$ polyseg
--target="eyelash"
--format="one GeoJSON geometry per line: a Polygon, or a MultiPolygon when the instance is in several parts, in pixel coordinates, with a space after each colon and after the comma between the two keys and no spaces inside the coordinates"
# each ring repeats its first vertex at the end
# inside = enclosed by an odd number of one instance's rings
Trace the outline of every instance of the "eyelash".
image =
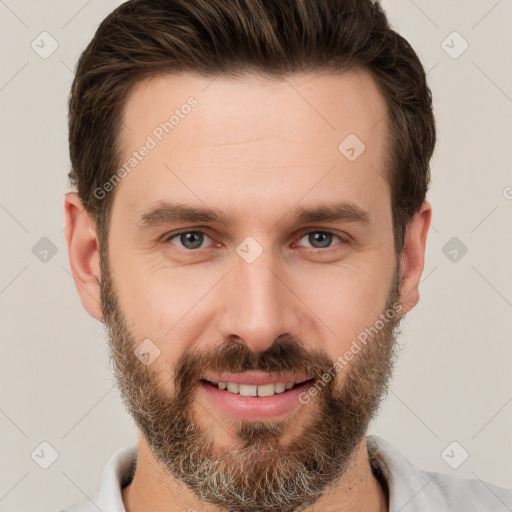
{"type": "MultiPolygon", "coordinates": [[[[339,249],[338,245],[349,245],[348,234],[345,239],[341,236],[332,231],[326,230],[313,230],[312,229],[301,231],[296,241],[298,241],[306,235],[316,233],[328,234],[333,235],[339,239],[341,243],[322,249],[312,248],[308,248],[310,252],[317,253],[327,253],[333,250],[339,249]]],[[[165,236],[162,243],[166,244],[170,243],[173,239],[178,237],[183,234],[192,233],[199,233],[205,235],[209,238],[212,239],[205,230],[197,229],[186,229],[166,235],[165,236]]],[[[188,253],[198,253],[212,248],[189,249],[176,246],[180,251],[188,253]]]]}

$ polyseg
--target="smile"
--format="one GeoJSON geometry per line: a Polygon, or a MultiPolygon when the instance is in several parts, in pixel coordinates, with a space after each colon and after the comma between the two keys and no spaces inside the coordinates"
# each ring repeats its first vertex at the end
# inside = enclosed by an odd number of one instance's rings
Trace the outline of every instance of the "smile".
{"type": "Polygon", "coordinates": [[[305,392],[314,379],[306,375],[272,375],[265,372],[246,372],[242,373],[226,373],[215,375],[205,375],[200,381],[200,387],[201,391],[207,399],[207,403],[218,409],[232,418],[248,420],[265,420],[273,419],[287,415],[297,408],[305,406],[299,400],[301,393],[305,392]]]}
{"type": "Polygon", "coordinates": [[[303,383],[285,382],[270,383],[261,385],[249,384],[242,384],[235,382],[228,382],[220,381],[218,382],[204,381],[211,385],[227,392],[247,397],[266,397],[282,393],[293,388],[298,385],[303,383]]]}

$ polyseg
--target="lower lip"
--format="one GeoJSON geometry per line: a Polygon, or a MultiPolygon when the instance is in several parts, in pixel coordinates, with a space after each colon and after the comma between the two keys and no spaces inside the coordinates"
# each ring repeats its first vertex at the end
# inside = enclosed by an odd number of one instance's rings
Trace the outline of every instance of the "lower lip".
{"type": "Polygon", "coordinates": [[[268,419],[274,419],[280,416],[286,415],[299,405],[304,405],[299,401],[299,397],[311,384],[310,380],[285,392],[266,397],[248,397],[226,391],[207,383],[201,381],[199,386],[206,394],[209,400],[216,404],[223,412],[237,419],[249,420],[268,419]]]}

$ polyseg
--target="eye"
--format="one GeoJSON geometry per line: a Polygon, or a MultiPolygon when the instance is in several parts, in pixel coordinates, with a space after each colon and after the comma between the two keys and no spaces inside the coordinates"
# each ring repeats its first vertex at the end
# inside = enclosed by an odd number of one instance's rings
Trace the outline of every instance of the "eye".
{"type": "Polygon", "coordinates": [[[333,240],[338,239],[341,243],[346,242],[337,235],[331,232],[327,231],[312,231],[302,235],[298,241],[305,239],[309,242],[314,249],[328,249],[332,247],[333,240]]]}
{"type": "Polygon", "coordinates": [[[176,233],[166,238],[164,242],[169,242],[182,248],[188,250],[195,250],[200,249],[205,247],[201,247],[205,239],[212,239],[202,231],[181,231],[183,232],[176,233]],[[179,243],[179,244],[172,242],[175,238],[179,243]]]}
{"type": "MultiPolygon", "coordinates": [[[[207,240],[213,241],[204,231],[198,230],[185,230],[168,236],[164,239],[164,243],[171,243],[176,246],[187,251],[195,251],[208,248],[208,246],[203,246],[207,240]]],[[[338,242],[337,245],[349,242],[344,240],[339,236],[329,231],[311,231],[303,234],[299,239],[299,241],[306,239],[307,243],[311,244],[312,249],[324,252],[323,250],[332,248],[337,238],[338,242]]]]}

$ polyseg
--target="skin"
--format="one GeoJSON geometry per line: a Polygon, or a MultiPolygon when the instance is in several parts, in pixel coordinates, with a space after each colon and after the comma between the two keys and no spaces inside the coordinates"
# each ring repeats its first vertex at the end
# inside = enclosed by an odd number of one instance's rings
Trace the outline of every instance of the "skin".
{"type": "MultiPolygon", "coordinates": [[[[161,350],[155,368],[173,368],[180,355],[189,350],[210,347],[231,336],[254,352],[266,350],[283,333],[306,340],[311,347],[324,350],[334,359],[347,350],[360,332],[375,322],[384,308],[397,263],[393,242],[390,187],[386,180],[387,118],[385,100],[370,75],[359,69],[336,75],[309,74],[268,81],[258,77],[205,79],[191,74],[152,78],[135,86],[125,105],[122,151],[127,158],[170,113],[193,96],[199,104],[116,186],[109,235],[109,262],[120,306],[135,340],[151,339],[161,350]],[[173,200],[193,206],[218,208],[233,218],[228,226],[215,223],[182,223],[143,227],[137,220],[159,202],[173,200]],[[369,213],[370,223],[365,225],[342,221],[291,225],[288,214],[298,207],[310,207],[344,201],[352,202],[369,213]],[[193,255],[180,244],[179,237],[165,241],[173,233],[184,228],[203,231],[209,236],[193,255]],[[337,148],[348,134],[356,134],[367,148],[355,161],[349,161],[337,148]],[[255,238],[264,252],[250,265],[235,250],[248,236],[255,238]],[[329,248],[315,250],[306,234],[324,230],[336,234],[329,248]]],[[[83,306],[91,316],[101,321],[99,244],[94,223],[74,192],[65,197],[66,232],[71,268],[83,306]]],[[[185,511],[191,507],[204,512],[220,510],[204,503],[159,468],[143,436],[139,434],[139,454],[134,482],[122,492],[127,511],[164,510],[166,506],[185,511]]],[[[315,511],[388,511],[386,493],[372,474],[364,438],[354,451],[350,468],[329,492],[315,503],[315,511]]],[[[401,277],[400,300],[402,317],[417,304],[432,206],[426,200],[407,228],[403,252],[398,261],[401,277]]],[[[193,405],[193,418],[203,430],[212,430],[217,448],[236,448],[233,423],[205,399],[193,405]]],[[[302,406],[283,441],[299,434],[315,403],[302,406]]],[[[343,375],[337,374],[338,385],[343,385],[343,375]]]]}

